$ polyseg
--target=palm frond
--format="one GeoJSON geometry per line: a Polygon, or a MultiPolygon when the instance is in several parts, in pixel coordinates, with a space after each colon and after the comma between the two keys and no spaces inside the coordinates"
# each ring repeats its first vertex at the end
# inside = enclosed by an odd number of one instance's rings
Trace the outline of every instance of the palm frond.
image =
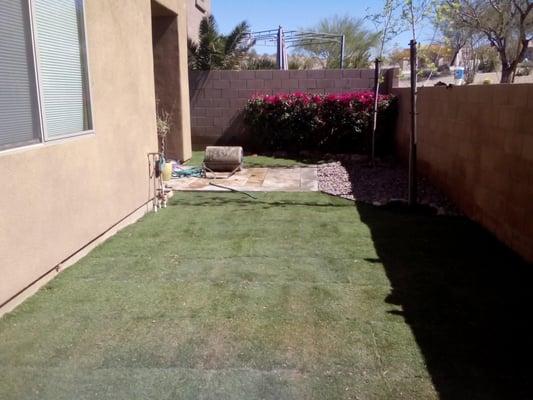
{"type": "Polygon", "coordinates": [[[187,39],[188,59],[188,65],[189,69],[196,69],[198,50],[198,44],[195,42],[190,38],[187,39]]]}
{"type": "Polygon", "coordinates": [[[223,37],[224,45],[224,69],[236,69],[255,42],[251,40],[248,34],[250,31],[250,25],[245,21],[243,21],[237,25],[229,35],[223,37]]]}
{"type": "Polygon", "coordinates": [[[222,56],[220,50],[220,37],[213,15],[203,18],[200,24],[199,35],[199,39],[196,68],[202,70],[215,69],[221,65],[222,56]]]}
{"type": "Polygon", "coordinates": [[[219,69],[236,69],[255,42],[248,40],[249,36],[247,34],[250,29],[249,25],[244,21],[237,25],[229,35],[225,36],[220,34],[214,17],[211,15],[202,19],[199,29],[199,43],[191,42],[188,46],[190,58],[189,63],[190,68],[202,70],[219,69]]]}
{"type": "Polygon", "coordinates": [[[218,27],[215,19],[213,15],[208,15],[210,16],[203,17],[200,23],[199,28],[199,37],[205,36],[213,33],[218,36],[218,27]]]}

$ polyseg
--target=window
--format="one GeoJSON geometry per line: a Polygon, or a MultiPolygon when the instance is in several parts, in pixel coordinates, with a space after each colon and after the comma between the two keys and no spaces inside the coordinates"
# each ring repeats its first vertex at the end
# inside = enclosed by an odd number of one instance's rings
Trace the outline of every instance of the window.
{"type": "Polygon", "coordinates": [[[11,0],[0,2],[0,148],[21,146],[25,144],[51,140],[84,133],[92,130],[92,124],[88,78],[83,5],[83,0],[11,0]]]}
{"type": "Polygon", "coordinates": [[[47,139],[80,133],[91,129],[88,87],[85,50],[84,46],[83,5],[81,0],[34,0],[35,26],[39,73],[45,133],[47,139]]]}
{"type": "Polygon", "coordinates": [[[35,80],[31,34],[28,22],[28,13],[27,1],[21,0],[11,0],[9,1],[0,1],[0,149],[9,146],[14,146],[38,142],[40,138],[40,129],[36,87],[35,80]]]}

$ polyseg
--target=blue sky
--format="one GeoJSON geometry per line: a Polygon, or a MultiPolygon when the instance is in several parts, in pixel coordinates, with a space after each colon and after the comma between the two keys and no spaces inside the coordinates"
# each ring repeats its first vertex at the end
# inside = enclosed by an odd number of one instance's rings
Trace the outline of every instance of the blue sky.
{"type": "MultiPolygon", "coordinates": [[[[347,15],[363,18],[369,13],[379,12],[383,6],[383,0],[212,0],[212,11],[222,33],[227,33],[238,23],[243,20],[247,20],[251,25],[253,31],[257,31],[277,28],[280,24],[287,30],[303,28],[314,25],[322,18],[335,15],[347,15]]],[[[409,33],[405,33],[398,36],[388,47],[407,47],[410,39],[409,33]]],[[[420,36],[420,41],[430,41],[433,32],[426,28],[420,36]]],[[[276,48],[266,48],[262,46],[255,49],[260,53],[266,52],[274,53],[276,48]]],[[[368,23],[369,28],[374,28],[372,24],[368,23]]]]}

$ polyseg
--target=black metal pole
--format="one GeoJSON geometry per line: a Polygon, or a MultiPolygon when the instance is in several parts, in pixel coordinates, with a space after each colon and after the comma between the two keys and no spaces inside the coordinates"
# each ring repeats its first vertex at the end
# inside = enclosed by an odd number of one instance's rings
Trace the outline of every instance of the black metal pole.
{"type": "Polygon", "coordinates": [[[378,114],[379,99],[380,81],[380,74],[381,76],[380,66],[381,60],[378,58],[376,58],[375,63],[375,72],[374,77],[375,81],[374,86],[374,95],[375,93],[373,112],[373,122],[371,142],[371,164],[374,165],[375,161],[375,146],[377,126],[378,114]]]}
{"type": "Polygon", "coordinates": [[[417,43],[414,39],[410,41],[410,53],[411,75],[411,126],[410,141],[409,164],[409,176],[408,199],[408,204],[411,206],[416,205],[417,201],[417,131],[417,43]]]}

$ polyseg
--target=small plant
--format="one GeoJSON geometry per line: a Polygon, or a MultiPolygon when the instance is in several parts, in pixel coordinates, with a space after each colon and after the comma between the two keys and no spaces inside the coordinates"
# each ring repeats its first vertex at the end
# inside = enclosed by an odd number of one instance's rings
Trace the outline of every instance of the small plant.
{"type": "Polygon", "coordinates": [[[161,152],[164,157],[166,150],[166,139],[172,127],[172,113],[169,112],[161,107],[158,100],[157,105],[157,114],[156,118],[157,134],[160,142],[161,152]]]}

